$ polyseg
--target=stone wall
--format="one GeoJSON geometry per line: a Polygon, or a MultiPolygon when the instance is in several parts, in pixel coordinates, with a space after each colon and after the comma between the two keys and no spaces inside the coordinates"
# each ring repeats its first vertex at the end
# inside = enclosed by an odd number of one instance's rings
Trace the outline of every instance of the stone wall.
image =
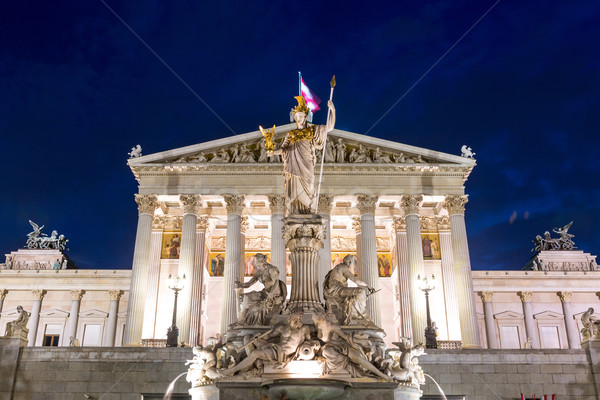
{"type": "MultiPolygon", "coordinates": [[[[7,342],[11,339],[0,339],[0,400],[81,400],[86,393],[95,399],[112,400],[140,400],[140,394],[162,394],[177,375],[186,371],[185,360],[192,357],[191,348],[42,348],[19,348],[7,342]],[[9,375],[14,375],[13,384],[9,375]]],[[[589,400],[598,398],[591,367],[585,350],[428,350],[428,354],[419,358],[424,370],[435,378],[447,395],[466,395],[466,399],[489,400],[518,400],[521,392],[530,397],[556,393],[556,400],[589,400]]],[[[186,394],[189,385],[182,376],[175,386],[174,393],[186,394]]],[[[422,388],[425,394],[438,394],[435,385],[429,379],[422,388]]]]}
{"type": "MultiPolygon", "coordinates": [[[[489,400],[520,400],[520,393],[531,399],[535,393],[538,399],[544,394],[556,394],[556,400],[595,400],[599,398],[597,394],[591,367],[585,350],[463,350],[457,351],[428,349],[427,355],[418,357],[424,372],[434,377],[447,395],[466,395],[466,399],[489,400]]],[[[435,384],[427,377],[427,384],[422,387],[424,394],[439,394],[435,384]]]]}

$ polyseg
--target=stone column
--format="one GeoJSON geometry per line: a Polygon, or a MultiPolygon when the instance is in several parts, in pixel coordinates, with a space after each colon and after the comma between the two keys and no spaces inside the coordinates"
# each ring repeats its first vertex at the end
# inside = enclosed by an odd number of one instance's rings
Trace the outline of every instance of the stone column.
{"type": "Polygon", "coordinates": [[[494,321],[493,310],[493,306],[492,302],[493,292],[489,291],[485,291],[481,292],[478,292],[483,302],[486,331],[487,344],[489,349],[499,349],[498,340],[495,324],[494,321]]]}
{"type": "Polygon", "coordinates": [[[151,240],[149,260],[149,266],[147,280],[146,301],[142,334],[142,338],[155,338],[155,331],[157,307],[159,284],[163,227],[164,219],[155,217],[153,220],[153,230],[151,234],[151,240]]]}
{"type": "Polygon", "coordinates": [[[34,298],[34,300],[28,326],[29,330],[28,341],[29,346],[33,347],[35,344],[38,329],[40,313],[41,309],[42,301],[47,292],[46,290],[34,290],[32,291],[34,298]]]}
{"type": "Polygon", "coordinates": [[[200,335],[202,324],[203,294],[204,263],[206,256],[206,231],[208,227],[208,217],[198,217],[196,228],[196,245],[193,282],[187,282],[191,284],[192,292],[191,314],[189,344],[192,347],[203,344],[200,335]]]}
{"type": "Polygon", "coordinates": [[[355,242],[356,240],[356,252],[357,262],[355,268],[355,274],[359,279],[363,280],[362,259],[362,238],[361,223],[360,218],[354,217],[352,223],[352,228],[354,229],[356,237],[355,242]]]}
{"type": "Polygon", "coordinates": [[[138,205],[139,216],[136,237],[132,267],[132,271],[127,312],[127,318],[124,335],[124,346],[140,346],[146,298],[148,270],[153,214],[159,203],[156,195],[144,195],[136,194],[135,199],[138,205]]]}
{"type": "MultiPolygon", "coordinates": [[[[378,199],[378,196],[366,195],[357,195],[357,207],[361,215],[361,230],[362,236],[361,240],[362,248],[362,280],[377,291],[379,288],[379,271],[377,257],[377,245],[375,225],[375,210],[378,199]]],[[[367,298],[367,309],[370,317],[374,324],[381,327],[381,316],[379,296],[375,294],[367,298]]]]}
{"type": "Polygon", "coordinates": [[[177,314],[177,325],[179,329],[179,341],[189,345],[192,301],[192,286],[195,279],[195,274],[196,228],[198,211],[201,204],[199,195],[180,195],[180,200],[183,210],[182,235],[178,271],[178,276],[182,277],[186,277],[184,286],[178,295],[177,314]]]}
{"type": "Polygon", "coordinates": [[[532,342],[532,348],[539,349],[540,347],[539,343],[539,339],[536,331],[535,324],[531,307],[531,302],[532,292],[525,292],[521,291],[516,293],[521,298],[522,303],[526,333],[527,338],[531,338],[532,342]]]}
{"type": "Polygon", "coordinates": [[[320,255],[319,276],[318,286],[321,299],[323,302],[322,295],[323,285],[326,275],[331,269],[331,213],[333,202],[333,196],[325,195],[320,195],[319,199],[318,210],[319,214],[322,218],[325,227],[323,243],[323,248],[319,251],[320,255]]]}
{"type": "Polygon", "coordinates": [[[412,337],[412,322],[410,296],[409,263],[408,260],[408,249],[406,229],[406,221],[404,217],[395,217],[393,221],[393,225],[395,233],[395,248],[397,264],[397,269],[399,304],[399,312],[401,320],[401,336],[408,337],[412,337]]]}
{"type": "Polygon", "coordinates": [[[0,290],[0,317],[3,309],[3,304],[6,296],[8,292],[9,291],[5,289],[1,289],[3,290],[0,290]]]}
{"type": "Polygon", "coordinates": [[[77,329],[81,300],[84,294],[85,294],[85,290],[71,290],[72,302],[69,316],[66,329],[65,334],[62,341],[63,346],[68,346],[70,343],[70,337],[76,338],[77,329]]]}
{"type": "Polygon", "coordinates": [[[404,195],[401,200],[400,205],[405,215],[408,257],[408,281],[410,297],[412,324],[412,335],[413,343],[425,343],[424,333],[426,325],[426,314],[424,294],[419,290],[417,278],[419,275],[424,276],[424,266],[419,216],[420,206],[423,200],[423,195],[404,195]]]}
{"type": "Polygon", "coordinates": [[[440,242],[441,261],[444,297],[446,307],[447,325],[450,340],[457,340],[461,338],[461,333],[457,295],[454,271],[453,254],[450,227],[450,220],[448,216],[443,216],[437,219],[438,230],[440,242]]]}
{"type": "Polygon", "coordinates": [[[120,297],[124,293],[120,290],[109,290],[110,299],[110,303],[107,324],[104,335],[103,346],[107,347],[111,347],[115,346],[115,342],[117,325],[118,314],[120,297]]]}
{"type": "Polygon", "coordinates": [[[579,333],[575,324],[572,311],[570,302],[572,294],[571,292],[561,291],[557,292],[557,294],[561,301],[562,305],[567,336],[570,349],[580,349],[580,340],[579,333]]]}
{"type": "Polygon", "coordinates": [[[443,205],[448,211],[450,218],[451,235],[454,269],[454,274],[456,282],[457,296],[463,348],[477,348],[481,347],[480,339],[478,331],[477,319],[475,305],[470,261],[464,214],[465,205],[468,200],[466,195],[447,195],[443,205]]]}
{"type": "Polygon", "coordinates": [[[239,278],[240,272],[240,251],[241,243],[240,239],[241,233],[241,216],[244,206],[245,197],[242,195],[233,195],[227,194],[223,196],[226,203],[227,213],[226,247],[225,254],[225,268],[223,280],[223,295],[221,307],[221,334],[225,336],[229,326],[237,320],[237,306],[235,288],[235,281],[239,278]]]}
{"type": "Polygon", "coordinates": [[[272,194],[268,196],[269,205],[271,210],[271,264],[272,264],[279,268],[280,274],[279,280],[286,281],[286,253],[285,242],[283,238],[283,222],[285,206],[285,201],[284,196],[272,194]]]}
{"type": "Polygon", "coordinates": [[[321,217],[313,214],[308,216],[302,215],[291,215],[284,222],[284,238],[286,242],[286,246],[290,251],[290,256],[292,267],[292,279],[290,299],[287,308],[291,310],[297,308],[310,311],[324,310],[320,300],[318,282],[319,252],[323,246],[324,232],[325,228],[321,217]]]}
{"type": "MultiPolygon", "coordinates": [[[[240,223],[240,257],[239,274],[238,278],[240,282],[243,282],[245,278],[245,274],[246,266],[245,257],[246,233],[249,227],[248,216],[242,216],[240,223]]],[[[238,310],[241,305],[242,304],[238,304],[238,310]]]]}

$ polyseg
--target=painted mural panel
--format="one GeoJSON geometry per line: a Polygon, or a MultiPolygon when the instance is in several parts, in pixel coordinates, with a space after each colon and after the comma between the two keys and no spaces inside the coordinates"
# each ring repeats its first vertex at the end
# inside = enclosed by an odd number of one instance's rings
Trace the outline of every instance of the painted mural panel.
{"type": "Polygon", "coordinates": [[[211,252],[209,256],[208,271],[210,276],[223,276],[224,272],[225,262],[225,252],[211,252]]]}
{"type": "Polygon", "coordinates": [[[161,258],[164,259],[179,259],[181,240],[181,232],[164,232],[162,237],[161,258]]]}
{"type": "Polygon", "coordinates": [[[435,233],[421,233],[422,240],[423,258],[426,260],[441,260],[441,255],[439,238],[439,234],[435,233]]]}

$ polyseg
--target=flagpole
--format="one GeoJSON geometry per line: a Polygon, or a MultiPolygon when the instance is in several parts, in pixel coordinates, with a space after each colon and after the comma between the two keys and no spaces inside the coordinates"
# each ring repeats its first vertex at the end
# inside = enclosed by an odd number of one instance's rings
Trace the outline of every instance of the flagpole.
{"type": "MultiPolygon", "coordinates": [[[[329,124],[330,116],[330,111],[328,107],[327,121],[325,128],[325,135],[323,143],[320,172],[318,188],[316,198],[315,210],[315,214],[319,213],[318,212],[318,207],[322,178],[324,161],[325,155],[327,138],[328,134],[327,128],[329,124]]],[[[335,74],[330,82],[330,96],[329,101],[332,101],[334,88],[336,84],[335,74]]]]}
{"type": "Polygon", "coordinates": [[[298,70],[299,82],[299,96],[302,96],[301,82],[302,80],[301,76],[301,72],[299,71],[298,70]]]}

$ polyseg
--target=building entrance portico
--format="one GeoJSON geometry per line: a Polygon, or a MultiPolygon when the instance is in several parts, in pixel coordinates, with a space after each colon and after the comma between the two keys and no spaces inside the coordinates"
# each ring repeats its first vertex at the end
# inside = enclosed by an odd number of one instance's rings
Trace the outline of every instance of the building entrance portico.
{"type": "MultiPolygon", "coordinates": [[[[257,253],[267,254],[289,286],[291,282],[290,253],[286,250],[282,233],[283,221],[282,164],[278,156],[266,156],[261,132],[255,132],[131,159],[129,164],[139,184],[140,220],[132,275],[143,276],[145,307],[130,306],[125,336],[130,343],[163,337],[169,325],[172,300],[164,278],[170,274],[186,274],[190,295],[179,297],[177,319],[182,341],[191,345],[201,343],[209,336],[224,332],[237,318],[239,303],[232,289],[236,279],[249,279],[253,273],[252,256],[257,253]]],[[[460,249],[463,232],[453,232],[451,219],[457,228],[464,227],[464,211],[450,214],[446,205],[449,199],[461,198],[465,204],[464,184],[476,162],[472,159],[433,151],[334,129],[328,137],[318,212],[326,223],[326,232],[317,272],[319,281],[348,254],[358,255],[356,275],[379,292],[367,302],[369,313],[375,323],[389,333],[385,340],[391,343],[404,335],[413,337],[416,343],[424,338],[424,299],[416,286],[417,274],[435,274],[444,285],[432,293],[432,319],[437,323],[440,340],[463,340],[464,344],[479,346],[479,334],[461,320],[477,321],[473,307],[469,308],[468,296],[473,297],[472,284],[455,287],[456,266],[470,273],[468,258],[455,258],[454,249],[460,249]],[[459,310],[451,314],[446,310],[459,310]]],[[[275,128],[276,144],[293,124],[275,128]]]]}

